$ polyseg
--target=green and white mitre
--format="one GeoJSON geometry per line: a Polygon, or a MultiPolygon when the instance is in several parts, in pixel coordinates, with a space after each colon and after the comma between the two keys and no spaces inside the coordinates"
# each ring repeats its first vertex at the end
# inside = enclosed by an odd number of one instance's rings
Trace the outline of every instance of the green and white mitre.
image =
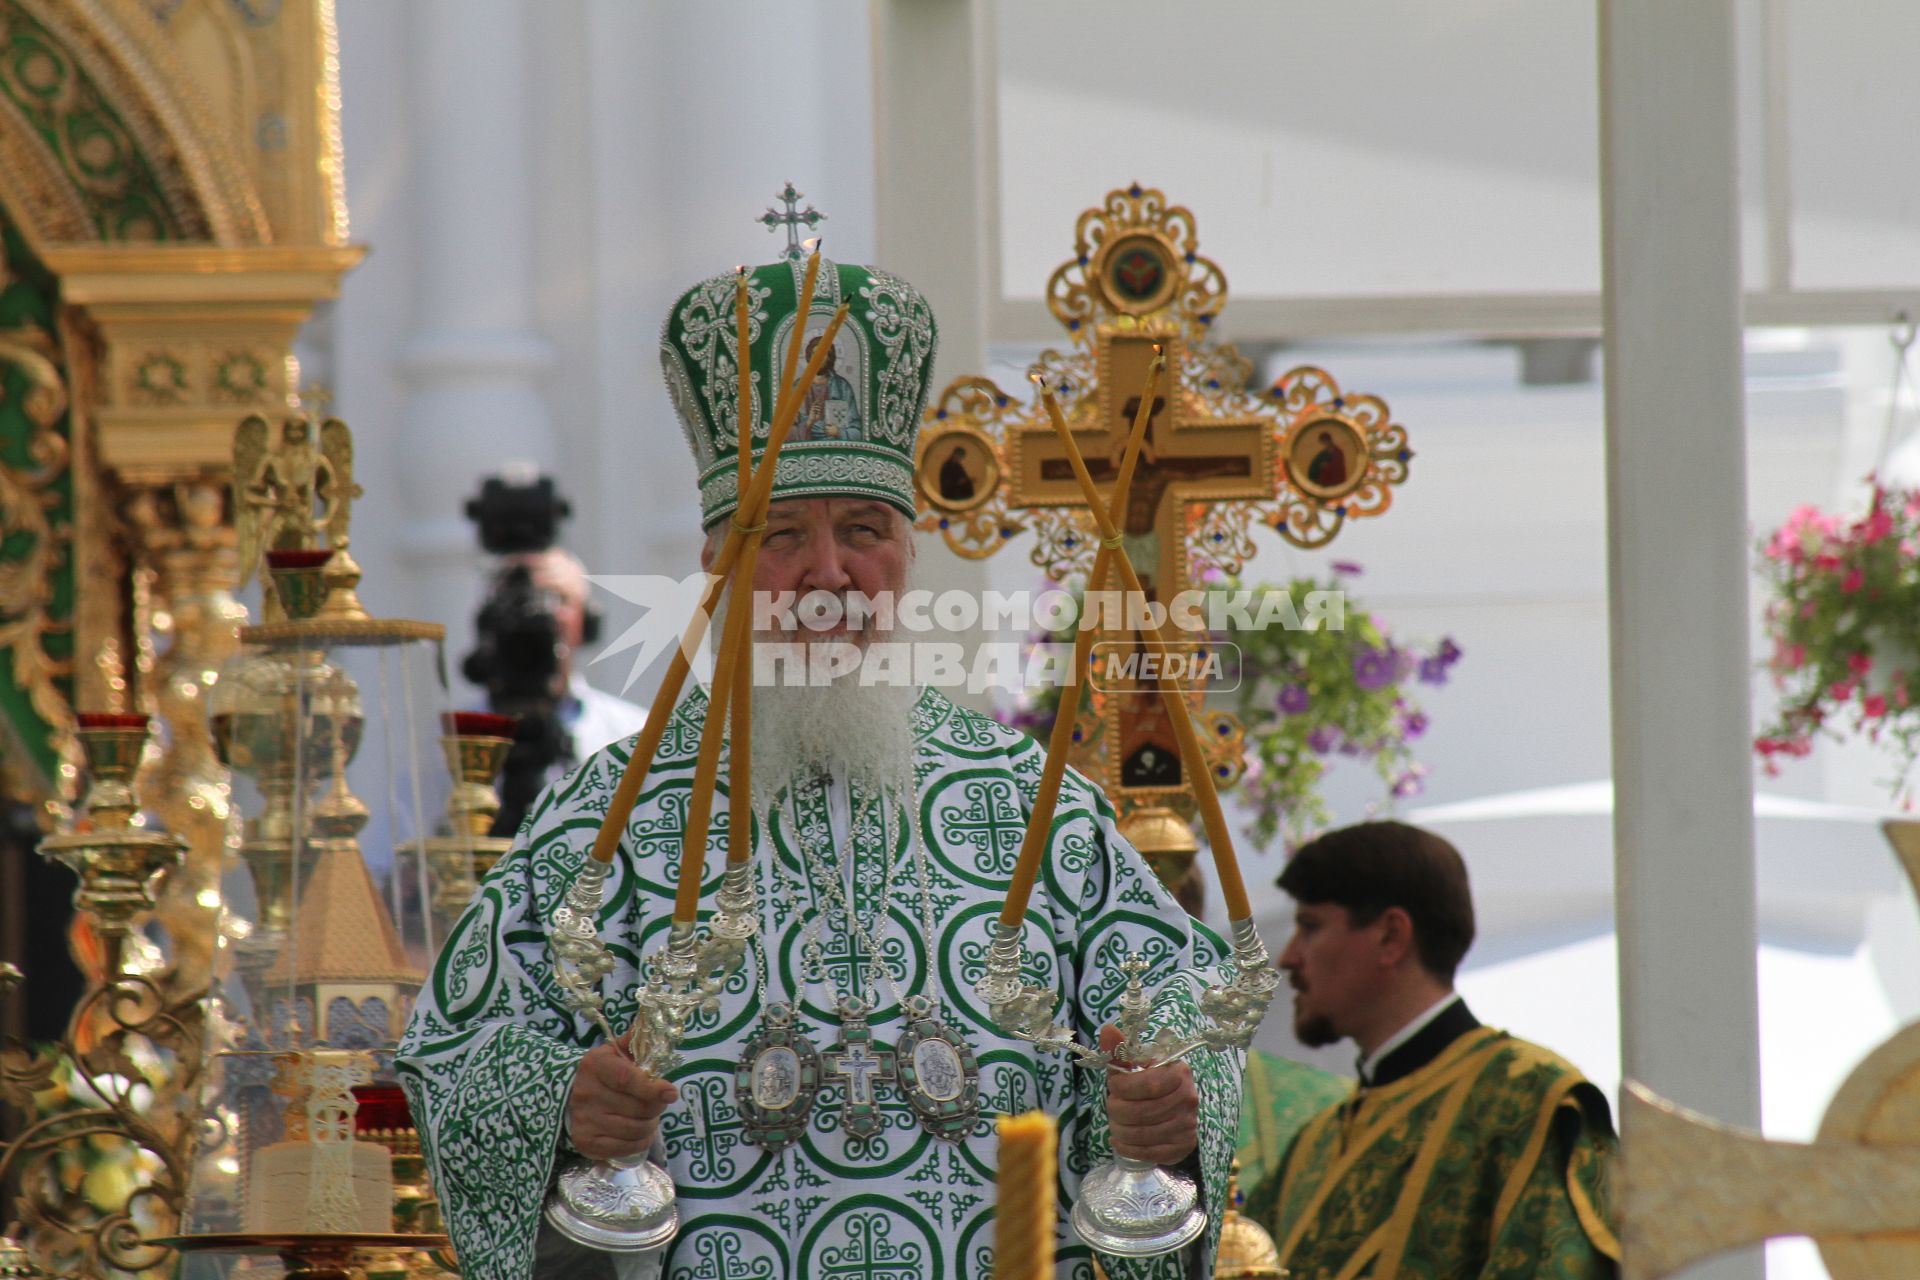
{"type": "MultiPolygon", "coordinates": [[[[932,374],[937,331],[929,304],[909,283],[877,269],[834,263],[823,258],[802,334],[796,377],[842,301],[851,305],[827,363],[804,392],[800,412],[779,455],[771,498],[864,496],[886,501],[911,518],[915,515],[914,459],[916,437],[932,374]]],[[[737,469],[739,359],[736,311],[736,275],[732,272],[701,281],[676,299],[662,332],[661,357],[665,382],[698,468],[703,526],[709,527],[735,510],[739,500],[737,469]]],[[[757,467],[769,436],[789,344],[803,318],[796,314],[807,264],[801,259],[784,259],[749,272],[753,460],[757,467]]]]}

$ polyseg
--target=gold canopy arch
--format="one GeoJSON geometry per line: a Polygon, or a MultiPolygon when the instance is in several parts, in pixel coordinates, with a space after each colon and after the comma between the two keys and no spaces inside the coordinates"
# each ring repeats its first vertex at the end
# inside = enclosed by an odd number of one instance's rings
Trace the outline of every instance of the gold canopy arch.
{"type": "Polygon", "coordinates": [[[0,0],[0,221],[10,233],[0,264],[0,288],[40,288],[26,319],[0,325],[0,403],[19,406],[0,465],[0,523],[29,554],[0,569],[0,638],[14,656],[0,733],[0,784],[54,821],[72,790],[72,708],[154,710],[172,722],[171,749],[148,777],[156,808],[220,782],[198,715],[177,717],[183,683],[213,669],[233,644],[231,520],[220,492],[234,423],[252,410],[283,407],[297,378],[291,352],[295,332],[361,254],[348,244],[337,109],[337,57],[332,0],[0,0]]]}

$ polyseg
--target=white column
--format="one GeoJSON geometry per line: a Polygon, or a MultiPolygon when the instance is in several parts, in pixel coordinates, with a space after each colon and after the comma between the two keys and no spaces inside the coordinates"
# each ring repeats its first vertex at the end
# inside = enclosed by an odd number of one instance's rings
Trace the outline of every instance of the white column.
{"type": "Polygon", "coordinates": [[[409,8],[416,88],[412,188],[416,209],[414,326],[399,363],[410,392],[397,432],[396,454],[407,506],[400,547],[415,588],[419,614],[449,623],[449,657],[456,659],[468,649],[479,590],[476,532],[461,511],[482,477],[511,459],[524,459],[550,470],[558,460],[554,424],[539,382],[553,361],[548,345],[533,331],[531,213],[528,153],[528,86],[521,0],[414,0],[409,8]]]}
{"type": "MultiPolygon", "coordinates": [[[[1749,535],[1746,519],[1733,0],[1602,0],[1600,7],[1601,136],[1613,757],[1623,1072],[1672,1100],[1738,1125],[1759,1125],[1759,1080],[1748,626],[1749,535]]],[[[1721,1280],[1762,1274],[1757,1249],[1690,1271],[1721,1280]]]]}
{"type": "Polygon", "coordinates": [[[997,89],[992,4],[987,0],[876,0],[874,7],[874,115],[877,262],[914,283],[930,299],[941,329],[934,390],[957,377],[985,373],[988,303],[998,285],[994,247],[999,215],[997,192],[997,89]]]}
{"type": "MultiPolygon", "coordinates": [[[[995,229],[999,219],[997,192],[997,73],[993,32],[994,0],[875,0],[873,10],[876,263],[914,283],[928,297],[940,329],[930,403],[954,378],[987,373],[989,300],[998,289],[995,229]]],[[[990,581],[986,564],[954,556],[932,535],[922,535],[915,585],[937,592],[953,590],[982,595],[990,581]]],[[[952,637],[968,647],[969,660],[982,639],[1019,640],[1020,636],[987,636],[977,627],[952,637]]],[[[944,691],[966,706],[987,711],[991,696],[950,688],[944,691]]]]}

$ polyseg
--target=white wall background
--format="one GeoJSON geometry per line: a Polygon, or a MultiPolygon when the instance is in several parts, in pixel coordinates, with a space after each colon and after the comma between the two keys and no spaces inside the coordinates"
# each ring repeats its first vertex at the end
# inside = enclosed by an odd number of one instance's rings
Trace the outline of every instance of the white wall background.
{"type": "MultiPolygon", "coordinates": [[[[455,660],[468,648],[482,560],[463,548],[457,500],[515,453],[548,454],[577,514],[567,538],[594,572],[686,572],[698,547],[691,469],[656,373],[655,343],[668,300],[688,282],[777,247],[754,219],[789,178],[823,211],[830,255],[869,260],[875,195],[869,8],[858,0],[487,1],[481,5],[339,0],[347,185],[355,238],[374,250],[307,339],[307,377],[327,384],[360,439],[368,497],[357,513],[355,544],[371,609],[446,621],[455,660]],[[421,428],[422,383],[408,352],[450,322],[422,299],[427,263],[452,252],[475,275],[524,270],[532,289],[510,324],[538,355],[522,378],[544,420],[491,420],[487,397],[472,399],[473,433],[421,428]],[[436,133],[494,89],[486,75],[452,83],[419,74],[433,46],[480,20],[503,22],[490,55],[514,61],[523,143],[436,133]],[[451,207],[423,187],[446,146],[478,158],[519,205],[451,207]]],[[[1222,262],[1236,297],[1592,291],[1599,280],[1593,6],[1585,0],[1158,5],[1122,0],[1091,10],[1064,0],[999,2],[1000,286],[1008,298],[1032,297],[1070,248],[1075,214],[1130,179],[1158,184],[1198,214],[1204,250],[1222,262]]],[[[1321,342],[1280,351],[1267,371],[1322,362],[1348,387],[1383,395],[1413,435],[1414,469],[1388,518],[1352,525],[1328,555],[1267,545],[1253,570],[1266,578],[1352,559],[1367,567],[1354,588],[1402,635],[1455,638],[1466,654],[1448,688],[1428,692],[1428,806],[1604,782],[1608,768],[1602,412],[1598,376],[1529,385],[1517,346],[1461,335],[1321,342]]],[[[1871,825],[1835,814],[1760,819],[1764,1107],[1769,1132],[1806,1138],[1849,1064],[1920,1008],[1920,916],[1871,825]]],[[[1920,45],[1920,9],[1890,0],[1787,0],[1784,52],[1795,280],[1807,286],[1879,288],[1920,282],[1920,170],[1904,160],[1920,94],[1904,52],[1920,45]]],[[[1473,866],[1483,934],[1462,984],[1483,1017],[1561,1049],[1611,1092],[1618,1084],[1609,823],[1591,788],[1496,807],[1510,816],[1437,820],[1473,866]]],[[[1882,330],[1772,331],[1750,336],[1748,477],[1756,531],[1799,504],[1854,502],[1885,425],[1890,353],[1882,330]]],[[[1873,809],[1885,767],[1861,749],[1825,749],[1762,790],[1873,809]]],[[[1749,276],[1763,278],[1759,0],[1744,0],[1749,276]]],[[[1285,941],[1275,851],[1246,850],[1272,942],[1285,941]]],[[[1355,820],[1375,796],[1350,764],[1331,779],[1337,813],[1355,820]]],[[[1016,546],[990,564],[995,586],[1027,586],[1033,574],[1016,546]]],[[[1775,1248],[1774,1277],[1820,1275],[1806,1247],[1775,1248]]],[[[1289,1039],[1279,1016],[1264,1033],[1274,1047],[1289,1039]]],[[[617,686],[624,662],[589,670],[617,686]]]]}

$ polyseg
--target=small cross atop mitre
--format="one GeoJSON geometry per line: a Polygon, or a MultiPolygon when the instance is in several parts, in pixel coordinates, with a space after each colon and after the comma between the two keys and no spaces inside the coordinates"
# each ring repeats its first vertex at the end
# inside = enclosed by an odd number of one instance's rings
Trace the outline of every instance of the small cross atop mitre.
{"type": "Polygon", "coordinates": [[[810,203],[803,211],[797,208],[799,201],[805,197],[789,180],[778,197],[785,209],[777,210],[770,205],[758,220],[771,232],[782,226],[786,227],[788,243],[784,255],[788,260],[799,261],[805,256],[799,229],[803,226],[811,230],[826,219],[826,215],[817,211],[810,203]]]}

